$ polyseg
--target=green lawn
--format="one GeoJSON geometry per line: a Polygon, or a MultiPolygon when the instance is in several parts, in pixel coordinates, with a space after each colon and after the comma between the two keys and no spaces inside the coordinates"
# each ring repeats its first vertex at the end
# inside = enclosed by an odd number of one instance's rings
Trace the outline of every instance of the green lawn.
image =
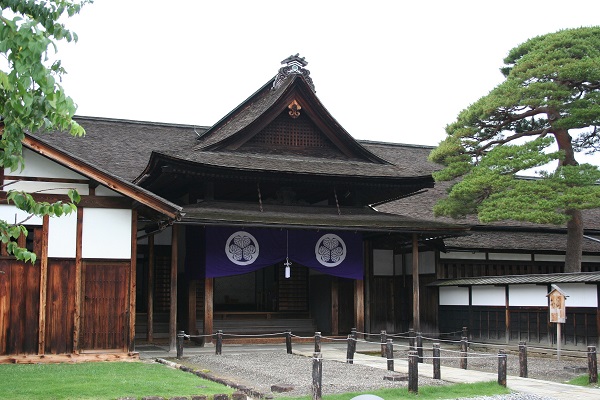
{"type": "Polygon", "coordinates": [[[590,384],[589,381],[589,375],[586,374],[572,379],[566,383],[578,386],[592,386],[594,387],[599,385],[597,384],[590,384]]]}
{"type": "MultiPolygon", "coordinates": [[[[471,384],[459,384],[440,386],[424,386],[419,388],[418,395],[408,393],[408,389],[382,389],[373,391],[358,393],[348,393],[336,395],[324,395],[322,399],[331,400],[349,400],[358,395],[367,393],[376,395],[386,400],[401,400],[405,399],[420,400],[447,399],[454,399],[464,397],[491,396],[501,394],[509,394],[510,390],[499,385],[495,381],[491,382],[483,382],[471,384]]],[[[311,399],[311,395],[297,398],[285,398],[288,400],[304,400],[311,399]]]]}
{"type": "Polygon", "coordinates": [[[163,365],[137,362],[93,362],[76,364],[0,365],[0,399],[113,399],[121,397],[163,396],[169,398],[174,396],[209,395],[221,393],[231,394],[233,390],[225,386],[199,378],[192,374],[169,368],[163,365]]]}

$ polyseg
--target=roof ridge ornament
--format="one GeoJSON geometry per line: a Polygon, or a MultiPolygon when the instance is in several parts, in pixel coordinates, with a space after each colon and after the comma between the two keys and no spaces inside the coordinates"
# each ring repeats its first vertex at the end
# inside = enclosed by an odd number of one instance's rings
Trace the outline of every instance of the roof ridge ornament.
{"type": "Polygon", "coordinates": [[[308,63],[304,57],[300,57],[298,52],[297,54],[288,57],[281,62],[281,64],[286,64],[280,68],[274,80],[272,88],[274,90],[278,89],[289,76],[295,74],[302,75],[314,93],[316,92],[315,87],[312,80],[309,75],[310,75],[310,71],[304,68],[308,63]]]}

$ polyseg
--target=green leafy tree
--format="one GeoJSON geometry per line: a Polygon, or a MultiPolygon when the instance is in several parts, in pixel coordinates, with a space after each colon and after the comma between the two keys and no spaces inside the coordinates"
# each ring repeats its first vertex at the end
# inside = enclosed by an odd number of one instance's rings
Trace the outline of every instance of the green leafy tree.
{"type": "Polygon", "coordinates": [[[447,136],[430,155],[430,160],[441,164],[446,167],[433,175],[437,181],[455,181],[447,197],[438,202],[434,209],[435,214],[459,217],[476,213],[482,222],[513,220],[547,224],[567,224],[567,250],[565,272],[580,271],[583,236],[583,225],[581,210],[600,207],[600,171],[597,166],[577,163],[575,154],[581,150],[591,154],[600,149],[600,27],[587,27],[561,31],[533,38],[511,50],[504,60],[505,67],[500,70],[506,79],[489,93],[461,112],[455,121],[446,127],[447,136]],[[558,165],[553,172],[538,171],[537,179],[517,178],[516,173],[542,167],[554,162],[558,165]]]}
{"type": "MultiPolygon", "coordinates": [[[[79,136],[85,133],[82,127],[72,120],[76,107],[72,99],[67,96],[58,82],[65,71],[59,61],[48,62],[48,51],[56,51],[56,42],[63,40],[69,42],[77,40],[77,36],[58,21],[65,15],[72,16],[80,11],[81,7],[90,1],[43,0],[0,0],[0,52],[6,60],[0,67],[0,127],[1,131],[0,146],[0,167],[14,171],[23,167],[22,142],[25,132],[66,131],[75,136],[79,136]]],[[[79,195],[74,191],[69,192],[70,203],[55,202],[57,203],[36,202],[31,194],[18,191],[9,191],[6,196],[6,200],[31,215],[41,215],[59,216],[63,214],[73,212],[76,208],[74,204],[79,201],[79,195]]],[[[27,235],[27,229],[21,225],[23,221],[13,224],[6,221],[0,221],[0,240],[7,245],[8,251],[19,259],[34,262],[36,258],[34,254],[18,246],[15,241],[21,234],[27,235]]]]}

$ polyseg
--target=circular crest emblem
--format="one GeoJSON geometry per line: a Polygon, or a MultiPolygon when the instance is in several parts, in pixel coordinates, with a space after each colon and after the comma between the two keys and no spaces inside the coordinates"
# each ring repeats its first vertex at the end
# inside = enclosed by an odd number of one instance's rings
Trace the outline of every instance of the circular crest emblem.
{"type": "Polygon", "coordinates": [[[334,234],[324,234],[317,242],[315,246],[315,253],[317,261],[325,267],[336,267],[346,259],[347,249],[344,241],[338,236],[334,234]]]}
{"type": "Polygon", "coordinates": [[[258,242],[252,234],[244,231],[237,231],[229,237],[225,244],[225,252],[229,260],[235,264],[243,266],[252,264],[259,257],[259,246],[258,242]]]}

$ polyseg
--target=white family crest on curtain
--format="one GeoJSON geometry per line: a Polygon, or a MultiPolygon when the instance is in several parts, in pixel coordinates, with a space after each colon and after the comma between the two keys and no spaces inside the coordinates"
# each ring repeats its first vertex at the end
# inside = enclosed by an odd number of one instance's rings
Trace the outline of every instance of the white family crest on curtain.
{"type": "Polygon", "coordinates": [[[325,267],[335,267],[342,263],[345,259],[347,254],[347,248],[345,243],[338,235],[332,234],[324,234],[317,242],[315,246],[315,255],[318,262],[325,267]]]}
{"type": "Polygon", "coordinates": [[[229,260],[235,264],[243,266],[253,264],[259,256],[259,244],[256,238],[250,233],[243,231],[238,231],[229,236],[229,237],[225,244],[225,252],[229,260]]]}

